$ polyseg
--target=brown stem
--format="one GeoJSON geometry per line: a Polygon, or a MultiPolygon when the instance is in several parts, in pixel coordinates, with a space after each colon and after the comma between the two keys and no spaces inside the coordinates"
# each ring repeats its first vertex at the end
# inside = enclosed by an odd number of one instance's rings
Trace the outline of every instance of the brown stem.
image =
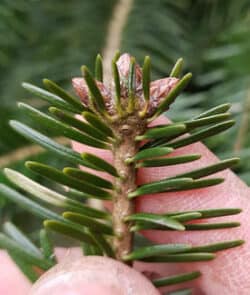
{"type": "Polygon", "coordinates": [[[114,165],[121,177],[120,178],[116,178],[115,183],[116,190],[113,197],[113,225],[115,236],[113,244],[116,255],[116,259],[121,261],[123,256],[129,253],[131,250],[133,242],[133,235],[130,231],[131,223],[123,221],[125,217],[134,213],[135,208],[134,201],[128,199],[128,193],[132,191],[136,188],[136,170],[134,164],[125,164],[126,159],[134,156],[138,152],[139,148],[138,143],[135,142],[135,136],[142,133],[145,129],[145,125],[142,121],[141,124],[137,124],[134,117],[129,124],[126,119],[126,123],[121,124],[118,128],[119,135],[121,139],[120,141],[114,149],[113,153],[114,157],[114,165]]]}

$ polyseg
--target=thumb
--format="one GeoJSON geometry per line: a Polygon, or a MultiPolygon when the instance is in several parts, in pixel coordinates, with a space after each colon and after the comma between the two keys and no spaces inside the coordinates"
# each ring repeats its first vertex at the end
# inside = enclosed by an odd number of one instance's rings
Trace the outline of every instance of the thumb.
{"type": "Polygon", "coordinates": [[[127,266],[122,263],[106,257],[92,256],[78,258],[74,260],[69,256],[41,277],[36,283],[31,290],[30,295],[113,295],[130,295],[134,294],[141,295],[158,295],[160,294],[146,277],[135,270],[127,266]]]}

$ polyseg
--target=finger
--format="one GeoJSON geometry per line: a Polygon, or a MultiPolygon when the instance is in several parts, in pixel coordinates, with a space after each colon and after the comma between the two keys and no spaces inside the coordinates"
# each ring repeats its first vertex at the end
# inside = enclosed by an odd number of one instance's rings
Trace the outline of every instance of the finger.
{"type": "MultiPolygon", "coordinates": [[[[248,187],[229,169],[214,175],[216,177],[221,177],[225,179],[225,182],[219,185],[202,189],[191,190],[174,193],[166,193],[143,196],[136,199],[136,207],[137,211],[157,213],[164,213],[168,211],[191,210],[226,207],[240,207],[244,209],[242,214],[229,217],[232,221],[237,220],[245,222],[249,215],[249,201],[248,197],[249,193],[248,187]]],[[[217,157],[201,143],[196,143],[186,147],[180,148],[173,152],[171,156],[195,153],[202,155],[201,159],[194,162],[169,167],[143,168],[139,169],[138,174],[138,184],[146,183],[158,180],[212,164],[218,161],[217,157]]],[[[242,228],[237,228],[230,230],[224,230],[209,232],[213,234],[205,232],[202,238],[204,242],[212,242],[219,236],[220,239],[230,238],[232,231],[236,233],[241,232],[240,236],[246,239],[249,235],[249,231],[242,232],[242,228]]],[[[182,239],[186,239],[186,233],[172,232],[160,232],[154,231],[148,233],[151,238],[158,242],[168,242],[174,240],[178,237],[182,239]]],[[[74,148],[79,151],[89,151],[99,155],[103,158],[112,161],[111,153],[77,144],[74,144],[74,148]]],[[[188,239],[194,243],[200,242],[202,232],[188,232],[188,239]]],[[[163,124],[167,122],[166,118],[162,117],[153,123],[155,124],[163,124]]],[[[227,217],[219,219],[222,221],[229,218],[227,217]]]]}
{"type": "MultiPolygon", "coordinates": [[[[217,186],[195,190],[171,193],[155,194],[142,197],[137,200],[137,210],[145,212],[162,213],[170,211],[180,211],[215,208],[242,208],[243,212],[239,215],[224,218],[220,218],[221,223],[224,220],[237,221],[241,222],[241,227],[231,229],[204,231],[170,232],[171,231],[148,231],[144,233],[148,238],[158,243],[189,243],[194,245],[198,245],[236,239],[243,239],[247,242],[242,246],[236,249],[227,250],[218,254],[216,259],[210,262],[198,263],[191,264],[189,263],[171,265],[152,266],[161,270],[163,275],[171,275],[180,272],[191,271],[199,268],[204,274],[202,278],[195,281],[197,294],[228,294],[248,294],[250,289],[250,284],[247,270],[250,266],[250,237],[249,222],[250,204],[249,200],[250,190],[232,171],[228,170],[216,174],[216,176],[225,178],[225,182],[217,186]]],[[[177,150],[171,155],[181,155],[189,153],[198,153],[202,155],[201,159],[193,163],[178,165],[171,167],[162,167],[159,169],[140,169],[138,177],[139,183],[150,182],[202,167],[219,161],[202,143],[197,143],[177,150]]],[[[220,221],[216,217],[213,222],[220,221]]],[[[193,283],[184,285],[186,286],[193,285],[193,283]]]]}
{"type": "Polygon", "coordinates": [[[62,260],[63,261],[53,268],[39,279],[39,280],[32,288],[30,295],[67,295],[71,294],[78,295],[128,295],[132,294],[143,295],[157,295],[161,294],[157,290],[145,277],[135,270],[119,262],[109,258],[103,257],[91,256],[74,259],[70,255],[62,260]]]}
{"type": "Polygon", "coordinates": [[[0,294],[9,295],[25,295],[27,294],[29,290],[31,285],[27,278],[24,276],[15,264],[11,259],[6,252],[1,250],[0,253],[0,294]]]}
{"type": "MultiPolygon", "coordinates": [[[[201,269],[204,274],[203,278],[196,280],[196,286],[200,293],[204,290],[209,294],[216,294],[220,292],[225,295],[234,294],[238,294],[240,289],[241,294],[248,294],[250,289],[250,283],[247,270],[250,266],[250,249],[249,245],[250,235],[250,231],[248,225],[249,221],[250,205],[249,198],[250,192],[248,188],[230,169],[216,174],[216,176],[225,178],[225,182],[217,186],[175,193],[166,193],[150,195],[137,198],[136,203],[136,207],[137,211],[160,213],[164,213],[170,211],[179,211],[203,209],[233,207],[244,209],[241,214],[230,217],[220,218],[220,222],[225,219],[232,221],[236,220],[242,223],[241,227],[232,229],[204,231],[173,232],[167,231],[148,231],[144,233],[148,238],[158,243],[189,243],[195,245],[218,242],[226,240],[241,239],[246,240],[246,244],[236,249],[227,250],[218,254],[214,261],[202,263],[184,264],[174,264],[156,265],[152,266],[152,270],[156,269],[161,270],[162,275],[174,274],[181,272],[197,269],[201,269]]],[[[180,148],[170,155],[181,155],[189,153],[198,153],[202,155],[201,159],[191,163],[178,165],[169,167],[151,168],[140,169],[138,173],[138,184],[146,183],[164,178],[215,163],[219,159],[201,143],[196,143],[186,147],[180,148]]],[[[157,124],[163,124],[167,122],[165,118],[162,117],[153,123],[157,124]]],[[[141,270],[149,270],[149,266],[144,264],[139,266],[141,270]]],[[[111,161],[111,157],[106,152],[101,154],[103,158],[108,157],[111,161]]],[[[98,150],[91,148],[92,152],[98,154],[98,150]]],[[[77,145],[75,146],[78,151],[81,147],[77,145]]]]}
{"type": "MultiPolygon", "coordinates": [[[[157,213],[165,213],[171,211],[198,210],[199,209],[234,207],[243,209],[243,213],[230,217],[231,221],[239,220],[246,221],[249,215],[249,189],[231,170],[227,169],[219,173],[214,174],[213,177],[221,177],[225,179],[224,183],[216,186],[200,189],[177,192],[171,192],[144,196],[137,199],[136,208],[139,211],[157,213]]],[[[210,165],[218,162],[218,158],[201,143],[197,143],[183,148],[178,149],[171,154],[171,156],[177,156],[190,153],[196,153],[202,155],[201,159],[191,163],[165,167],[155,168],[143,168],[138,171],[138,184],[146,183],[170,177],[182,173],[210,165]]],[[[249,231],[242,233],[242,229],[236,228],[231,230],[210,231],[211,235],[206,231],[201,239],[205,242],[213,242],[217,236],[224,238],[229,238],[233,232],[238,233],[244,238],[248,237],[249,231]]],[[[186,237],[186,232],[160,232],[155,231],[149,233],[151,238],[157,241],[166,242],[179,237],[182,239],[186,237]]],[[[201,232],[188,232],[188,239],[194,243],[200,242],[201,236],[201,232]]],[[[214,219],[214,221],[228,219],[229,217],[214,219]]]]}

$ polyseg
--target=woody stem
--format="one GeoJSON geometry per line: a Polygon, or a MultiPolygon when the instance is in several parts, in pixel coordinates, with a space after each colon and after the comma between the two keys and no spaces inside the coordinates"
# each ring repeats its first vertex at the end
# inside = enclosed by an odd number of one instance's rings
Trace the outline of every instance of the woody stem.
{"type": "Polygon", "coordinates": [[[115,179],[115,184],[116,190],[113,196],[113,226],[115,234],[113,243],[116,256],[116,259],[121,261],[123,256],[131,252],[133,243],[133,235],[130,231],[132,223],[123,221],[125,217],[134,213],[135,209],[134,201],[128,198],[128,193],[136,189],[136,171],[135,164],[126,164],[125,160],[134,156],[139,151],[139,146],[134,139],[138,133],[141,133],[145,128],[144,124],[138,127],[134,123],[132,124],[123,124],[119,131],[121,140],[114,149],[113,153],[114,159],[114,164],[121,177],[115,179]],[[127,126],[128,130],[125,130],[127,126]]]}

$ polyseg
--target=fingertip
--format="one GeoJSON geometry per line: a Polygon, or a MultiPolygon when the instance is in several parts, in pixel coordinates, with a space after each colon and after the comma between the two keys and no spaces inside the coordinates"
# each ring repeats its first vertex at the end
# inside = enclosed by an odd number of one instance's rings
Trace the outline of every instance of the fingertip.
{"type": "Polygon", "coordinates": [[[68,258],[60,263],[40,278],[31,290],[30,295],[43,295],[47,294],[54,295],[72,294],[77,295],[128,295],[132,294],[143,295],[158,295],[160,294],[156,288],[141,274],[135,270],[117,261],[106,257],[90,256],[80,258],[74,261],[68,258]]]}

